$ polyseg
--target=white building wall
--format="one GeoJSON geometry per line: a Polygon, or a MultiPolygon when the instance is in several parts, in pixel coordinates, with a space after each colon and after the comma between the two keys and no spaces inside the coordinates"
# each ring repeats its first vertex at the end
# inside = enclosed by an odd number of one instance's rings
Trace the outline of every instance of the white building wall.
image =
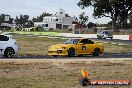
{"type": "Polygon", "coordinates": [[[48,28],[51,28],[56,29],[56,24],[52,23],[50,24],[48,24],[48,28]]]}
{"type": "Polygon", "coordinates": [[[34,22],[34,27],[41,26],[42,26],[46,23],[42,22],[34,22]]]}
{"type": "Polygon", "coordinates": [[[62,24],[65,25],[72,25],[73,19],[72,17],[64,17],[63,20],[62,24]]]}
{"type": "Polygon", "coordinates": [[[60,10],[59,12],[54,15],[50,16],[43,17],[43,22],[35,22],[34,25],[36,28],[39,24],[40,25],[43,27],[44,26],[42,25],[48,24],[48,27],[44,27],[45,28],[52,28],[56,29],[56,24],[61,24],[63,26],[64,25],[68,26],[72,26],[73,18],[74,17],[65,17],[65,11],[64,10],[60,10]]]}
{"type": "Polygon", "coordinates": [[[51,16],[49,17],[45,17],[43,18],[43,22],[48,23],[62,23],[63,19],[63,17],[51,16]]]}

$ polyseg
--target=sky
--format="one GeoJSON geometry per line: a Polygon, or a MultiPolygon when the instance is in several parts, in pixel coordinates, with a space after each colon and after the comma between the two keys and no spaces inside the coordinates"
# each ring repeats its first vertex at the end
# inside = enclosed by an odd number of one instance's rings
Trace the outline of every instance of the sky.
{"type": "Polygon", "coordinates": [[[12,16],[10,17],[16,18],[14,17],[21,15],[19,14],[25,15],[29,15],[31,20],[33,18],[31,17],[36,17],[43,13],[43,12],[47,12],[53,14],[55,14],[58,10],[59,9],[64,9],[66,13],[70,15],[71,16],[78,16],[83,12],[87,13],[86,14],[89,18],[89,22],[100,23],[105,24],[103,23],[107,23],[112,20],[110,18],[106,18],[104,17],[100,19],[94,19],[92,15],[93,13],[93,7],[89,7],[89,8],[82,10],[79,6],[78,8],[77,3],[80,1],[78,0],[0,0],[0,14],[8,14],[12,16]]]}

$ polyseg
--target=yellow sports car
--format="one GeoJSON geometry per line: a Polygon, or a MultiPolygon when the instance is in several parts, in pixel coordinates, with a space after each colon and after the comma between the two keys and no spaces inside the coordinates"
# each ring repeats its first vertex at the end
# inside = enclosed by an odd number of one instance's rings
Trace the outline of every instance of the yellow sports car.
{"type": "Polygon", "coordinates": [[[56,57],[59,56],[67,56],[72,57],[76,55],[80,56],[84,55],[88,55],[99,56],[100,53],[101,55],[104,51],[104,47],[102,43],[98,43],[88,39],[79,38],[81,39],[70,39],[61,44],[60,44],[49,46],[48,51],[48,55],[56,57]]]}

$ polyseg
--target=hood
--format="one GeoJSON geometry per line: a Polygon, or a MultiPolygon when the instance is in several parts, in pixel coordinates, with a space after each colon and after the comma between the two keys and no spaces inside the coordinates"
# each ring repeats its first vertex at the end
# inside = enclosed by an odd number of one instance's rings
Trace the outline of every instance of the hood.
{"type": "Polygon", "coordinates": [[[54,49],[65,47],[66,47],[66,44],[57,44],[55,45],[48,46],[51,48],[54,49]]]}

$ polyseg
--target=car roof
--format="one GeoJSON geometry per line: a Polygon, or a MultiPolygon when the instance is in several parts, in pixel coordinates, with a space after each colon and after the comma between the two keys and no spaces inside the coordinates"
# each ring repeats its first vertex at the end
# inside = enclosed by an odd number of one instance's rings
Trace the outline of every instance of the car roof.
{"type": "Polygon", "coordinates": [[[1,35],[9,37],[12,37],[12,35],[8,35],[0,34],[1,35]]]}
{"type": "Polygon", "coordinates": [[[78,40],[85,39],[89,39],[87,38],[69,38],[72,39],[80,39],[78,40]]]}

